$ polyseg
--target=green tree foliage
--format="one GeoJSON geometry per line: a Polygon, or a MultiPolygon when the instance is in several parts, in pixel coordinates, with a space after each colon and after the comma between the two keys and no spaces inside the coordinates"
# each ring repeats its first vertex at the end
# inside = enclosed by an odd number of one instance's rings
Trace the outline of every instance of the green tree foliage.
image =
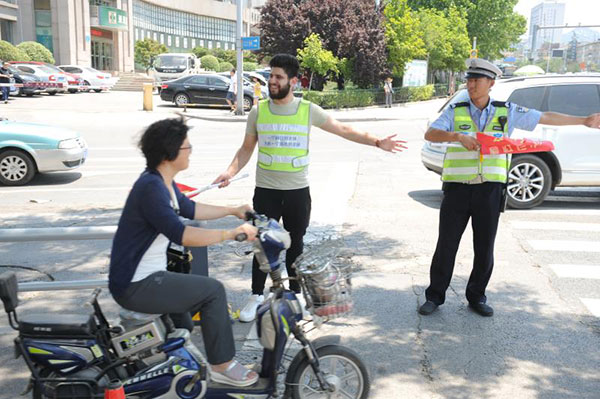
{"type": "Polygon", "coordinates": [[[444,12],[436,9],[420,9],[418,12],[421,33],[427,53],[427,57],[429,68],[433,70],[444,70],[457,71],[464,70],[465,66],[465,60],[468,56],[470,46],[466,26],[465,12],[452,6],[444,12]]]}
{"type": "Polygon", "coordinates": [[[219,63],[218,71],[221,72],[227,72],[234,68],[233,64],[224,61],[219,63]]]}
{"type": "Polygon", "coordinates": [[[301,66],[311,71],[311,77],[309,87],[310,90],[312,83],[313,74],[316,73],[323,76],[330,72],[337,74],[338,70],[337,65],[339,61],[333,54],[332,52],[323,48],[321,40],[318,34],[312,33],[304,40],[304,46],[302,49],[298,49],[298,57],[301,66]]]}
{"type": "Polygon", "coordinates": [[[54,64],[55,60],[52,54],[46,47],[39,43],[31,41],[26,41],[28,42],[23,42],[17,45],[17,49],[22,51],[28,55],[31,61],[45,62],[47,63],[54,64]]]}
{"type": "Polygon", "coordinates": [[[420,23],[416,14],[408,7],[407,0],[389,0],[386,5],[383,12],[385,17],[384,27],[387,46],[389,55],[388,61],[395,76],[403,76],[406,64],[413,59],[424,59],[427,54],[424,41],[421,35],[420,23]]]}
{"type": "Polygon", "coordinates": [[[159,42],[149,38],[145,38],[144,40],[136,41],[134,49],[134,59],[136,63],[141,65],[145,68],[150,67],[152,58],[159,54],[166,53],[168,52],[168,48],[164,44],[160,44],[159,42]]]}
{"type": "Polygon", "coordinates": [[[14,46],[10,43],[4,40],[0,40],[0,60],[5,61],[30,61],[31,59],[26,53],[14,46]]]}
{"type": "Polygon", "coordinates": [[[214,56],[209,54],[204,56],[201,59],[201,64],[202,68],[208,71],[218,71],[219,67],[219,60],[214,56]]]}
{"type": "Polygon", "coordinates": [[[492,59],[500,57],[503,50],[510,49],[513,44],[518,42],[519,38],[526,30],[526,18],[512,10],[519,0],[408,0],[408,4],[415,10],[423,8],[435,8],[439,10],[447,10],[453,5],[467,13],[467,29],[471,43],[476,36],[480,58],[492,59]]]}

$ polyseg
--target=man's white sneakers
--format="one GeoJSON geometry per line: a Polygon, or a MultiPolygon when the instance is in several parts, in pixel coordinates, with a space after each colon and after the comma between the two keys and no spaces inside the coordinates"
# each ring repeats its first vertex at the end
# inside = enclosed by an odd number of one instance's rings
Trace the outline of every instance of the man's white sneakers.
{"type": "Polygon", "coordinates": [[[264,300],[264,295],[259,295],[253,294],[249,296],[249,297],[247,302],[241,311],[238,319],[242,322],[252,322],[256,318],[256,314],[258,307],[262,304],[264,300]]]}

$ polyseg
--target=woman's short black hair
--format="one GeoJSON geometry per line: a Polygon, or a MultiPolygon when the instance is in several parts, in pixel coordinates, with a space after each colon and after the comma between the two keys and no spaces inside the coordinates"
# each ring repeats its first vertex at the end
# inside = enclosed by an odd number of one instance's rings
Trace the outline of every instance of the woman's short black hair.
{"type": "Polygon", "coordinates": [[[276,55],[270,60],[269,64],[271,68],[278,67],[283,69],[286,73],[289,79],[297,76],[299,69],[299,63],[296,57],[289,54],[281,53],[276,55]]]}
{"type": "Polygon", "coordinates": [[[147,168],[152,169],[156,169],[163,160],[173,161],[178,155],[180,148],[187,137],[187,133],[189,129],[182,118],[164,119],[153,123],[143,133],[138,145],[146,159],[147,168]]]}

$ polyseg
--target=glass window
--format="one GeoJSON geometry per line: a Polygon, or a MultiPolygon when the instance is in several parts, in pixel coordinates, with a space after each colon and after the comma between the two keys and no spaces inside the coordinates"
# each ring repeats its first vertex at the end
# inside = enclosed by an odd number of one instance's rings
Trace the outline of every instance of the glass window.
{"type": "Polygon", "coordinates": [[[175,47],[179,48],[180,46],[180,40],[179,36],[176,36],[175,39],[175,47]]]}
{"type": "Polygon", "coordinates": [[[210,80],[210,84],[217,87],[229,87],[229,79],[222,77],[211,77],[210,80]]]}
{"type": "Polygon", "coordinates": [[[17,66],[18,69],[24,72],[31,73],[35,74],[35,70],[29,67],[20,65],[21,66],[17,66]]]}
{"type": "Polygon", "coordinates": [[[172,44],[171,35],[167,35],[167,46],[169,46],[169,48],[172,44]]]}
{"type": "Polygon", "coordinates": [[[192,37],[191,42],[191,47],[194,48],[196,47],[196,39],[193,39],[192,37]]]}
{"type": "Polygon", "coordinates": [[[162,32],[160,35],[160,43],[163,44],[164,44],[164,35],[162,32]]]}
{"type": "Polygon", "coordinates": [[[187,50],[188,46],[188,40],[187,38],[183,38],[183,48],[186,48],[187,50]]]}
{"type": "Polygon", "coordinates": [[[600,98],[599,85],[589,84],[570,84],[566,85],[550,86],[548,97],[548,111],[580,116],[587,116],[593,113],[600,112],[600,98]]]}
{"type": "Polygon", "coordinates": [[[2,40],[6,41],[12,44],[14,44],[13,35],[13,29],[14,22],[6,20],[1,20],[0,25],[0,33],[2,40]]]}
{"type": "Polygon", "coordinates": [[[209,78],[206,76],[199,75],[195,75],[191,80],[190,84],[191,83],[199,85],[208,85],[209,83],[209,78]]]}
{"type": "Polygon", "coordinates": [[[538,110],[543,111],[542,106],[544,98],[544,95],[546,88],[545,86],[541,86],[537,87],[533,87],[515,90],[510,96],[508,100],[510,102],[524,107],[538,110]]]}

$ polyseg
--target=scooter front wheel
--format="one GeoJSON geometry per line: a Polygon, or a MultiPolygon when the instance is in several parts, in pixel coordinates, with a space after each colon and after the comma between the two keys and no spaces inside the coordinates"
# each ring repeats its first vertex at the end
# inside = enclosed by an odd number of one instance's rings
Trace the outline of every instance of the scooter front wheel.
{"type": "Polygon", "coordinates": [[[337,345],[329,345],[317,349],[320,368],[326,380],[332,387],[332,391],[323,391],[309,362],[305,359],[292,369],[288,369],[288,375],[292,376],[287,381],[286,392],[294,399],[316,399],[321,398],[332,399],[336,398],[353,399],[366,399],[369,393],[370,383],[367,370],[357,353],[348,348],[337,345]]]}

